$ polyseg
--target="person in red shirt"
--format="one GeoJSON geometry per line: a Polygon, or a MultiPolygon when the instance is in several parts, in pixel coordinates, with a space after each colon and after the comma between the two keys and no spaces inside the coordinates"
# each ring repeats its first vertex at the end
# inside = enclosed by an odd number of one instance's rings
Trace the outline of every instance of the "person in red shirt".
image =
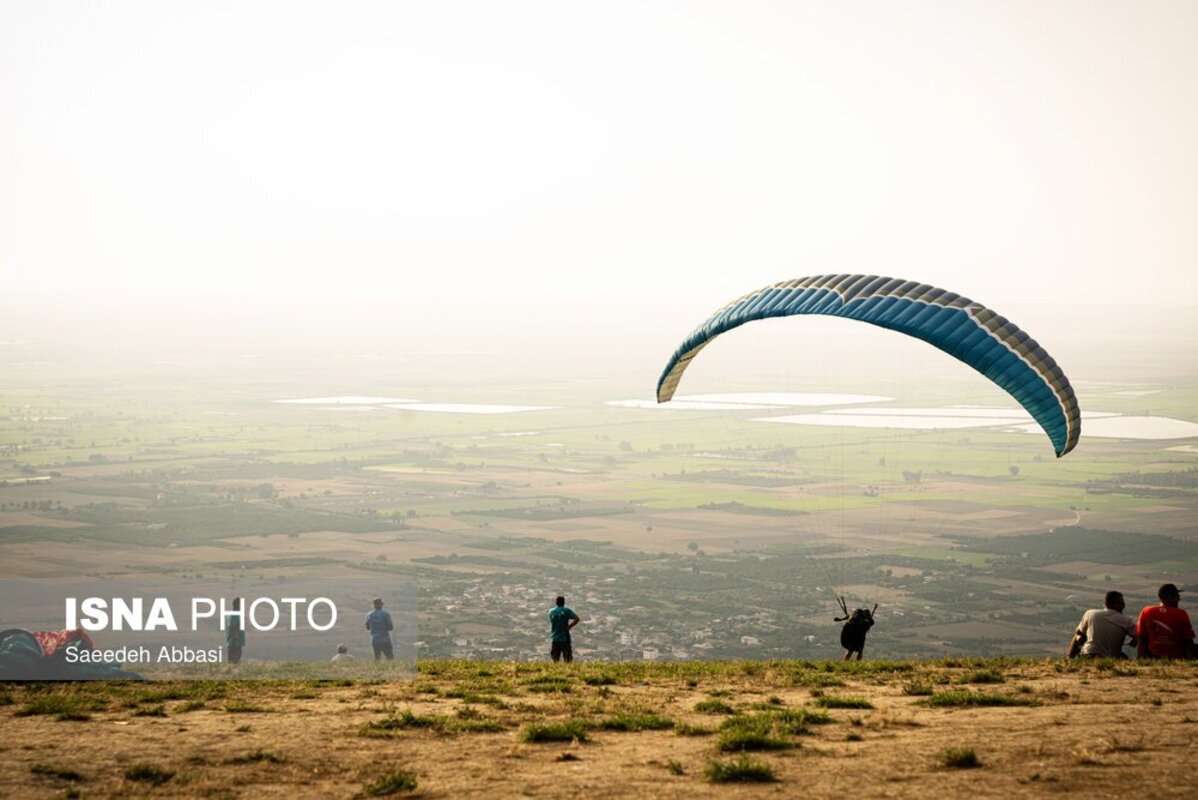
{"type": "Polygon", "coordinates": [[[1140,613],[1137,625],[1138,658],[1184,658],[1189,656],[1194,644],[1195,633],[1187,613],[1179,608],[1180,590],[1173,583],[1166,583],[1159,588],[1158,595],[1161,604],[1145,607],[1140,613]]]}

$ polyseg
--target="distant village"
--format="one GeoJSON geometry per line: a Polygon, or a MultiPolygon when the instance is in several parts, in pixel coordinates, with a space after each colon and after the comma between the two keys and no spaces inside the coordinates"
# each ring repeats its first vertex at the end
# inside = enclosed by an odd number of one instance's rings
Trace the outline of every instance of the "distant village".
{"type": "MultiPolygon", "coordinates": [[[[703,620],[699,624],[682,615],[668,618],[644,605],[624,606],[614,598],[613,587],[621,578],[607,577],[581,580],[581,591],[566,600],[583,620],[574,632],[575,654],[615,661],[681,661],[738,655],[742,657],[768,657],[775,654],[763,647],[762,636],[780,629],[775,612],[769,610],[711,618],[705,613],[697,616],[703,620]]],[[[545,656],[548,638],[547,612],[552,605],[552,595],[522,583],[501,583],[494,586],[476,582],[458,593],[440,592],[425,599],[421,623],[422,657],[491,658],[534,660],[545,656]],[[505,632],[471,634],[453,633],[454,624],[475,619],[510,619],[510,626],[505,632]]]]}

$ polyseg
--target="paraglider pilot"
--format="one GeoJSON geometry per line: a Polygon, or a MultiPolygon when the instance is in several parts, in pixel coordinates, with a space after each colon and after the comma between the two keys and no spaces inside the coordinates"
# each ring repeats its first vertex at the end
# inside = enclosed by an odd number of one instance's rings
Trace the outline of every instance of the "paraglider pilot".
{"type": "Polygon", "coordinates": [[[846,650],[843,660],[851,660],[855,652],[857,660],[861,660],[867,632],[874,624],[873,612],[877,610],[877,603],[872,609],[862,608],[854,609],[850,614],[844,597],[838,596],[840,606],[844,615],[833,619],[838,622],[845,622],[840,635],[840,643],[846,650]]]}

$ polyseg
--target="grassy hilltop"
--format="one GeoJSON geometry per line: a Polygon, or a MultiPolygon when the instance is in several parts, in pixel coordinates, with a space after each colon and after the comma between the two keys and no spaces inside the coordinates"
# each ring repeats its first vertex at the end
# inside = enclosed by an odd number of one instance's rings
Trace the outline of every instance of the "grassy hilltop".
{"type": "Polygon", "coordinates": [[[1013,659],[959,659],[941,661],[605,663],[422,662],[413,681],[210,682],[135,684],[10,684],[0,688],[0,793],[5,796],[320,797],[416,796],[423,797],[894,797],[1127,796],[1182,797],[1191,789],[1198,732],[1197,664],[1013,659]]]}

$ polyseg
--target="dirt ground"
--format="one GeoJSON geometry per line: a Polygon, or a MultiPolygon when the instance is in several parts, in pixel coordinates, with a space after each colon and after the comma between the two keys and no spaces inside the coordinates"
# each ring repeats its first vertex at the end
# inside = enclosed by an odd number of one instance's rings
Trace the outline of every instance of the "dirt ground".
{"type": "Polygon", "coordinates": [[[0,684],[0,795],[7,797],[354,797],[382,795],[433,798],[803,797],[807,798],[1024,797],[1194,797],[1198,764],[1198,665],[972,659],[954,662],[863,662],[860,666],[793,662],[630,665],[593,663],[564,666],[502,662],[425,662],[418,677],[404,682],[280,683],[0,684]],[[741,753],[720,751],[731,719],[779,719],[804,712],[814,715],[807,730],[774,731],[772,749],[747,753],[773,770],[773,783],[716,783],[706,777],[710,763],[735,761],[741,753]],[[534,726],[578,719],[586,741],[529,742],[534,726]],[[979,767],[948,765],[946,747],[973,752],[979,767]],[[412,772],[414,791],[378,783],[398,772],[412,772]],[[621,730],[631,718],[655,730],[621,730]]]}

